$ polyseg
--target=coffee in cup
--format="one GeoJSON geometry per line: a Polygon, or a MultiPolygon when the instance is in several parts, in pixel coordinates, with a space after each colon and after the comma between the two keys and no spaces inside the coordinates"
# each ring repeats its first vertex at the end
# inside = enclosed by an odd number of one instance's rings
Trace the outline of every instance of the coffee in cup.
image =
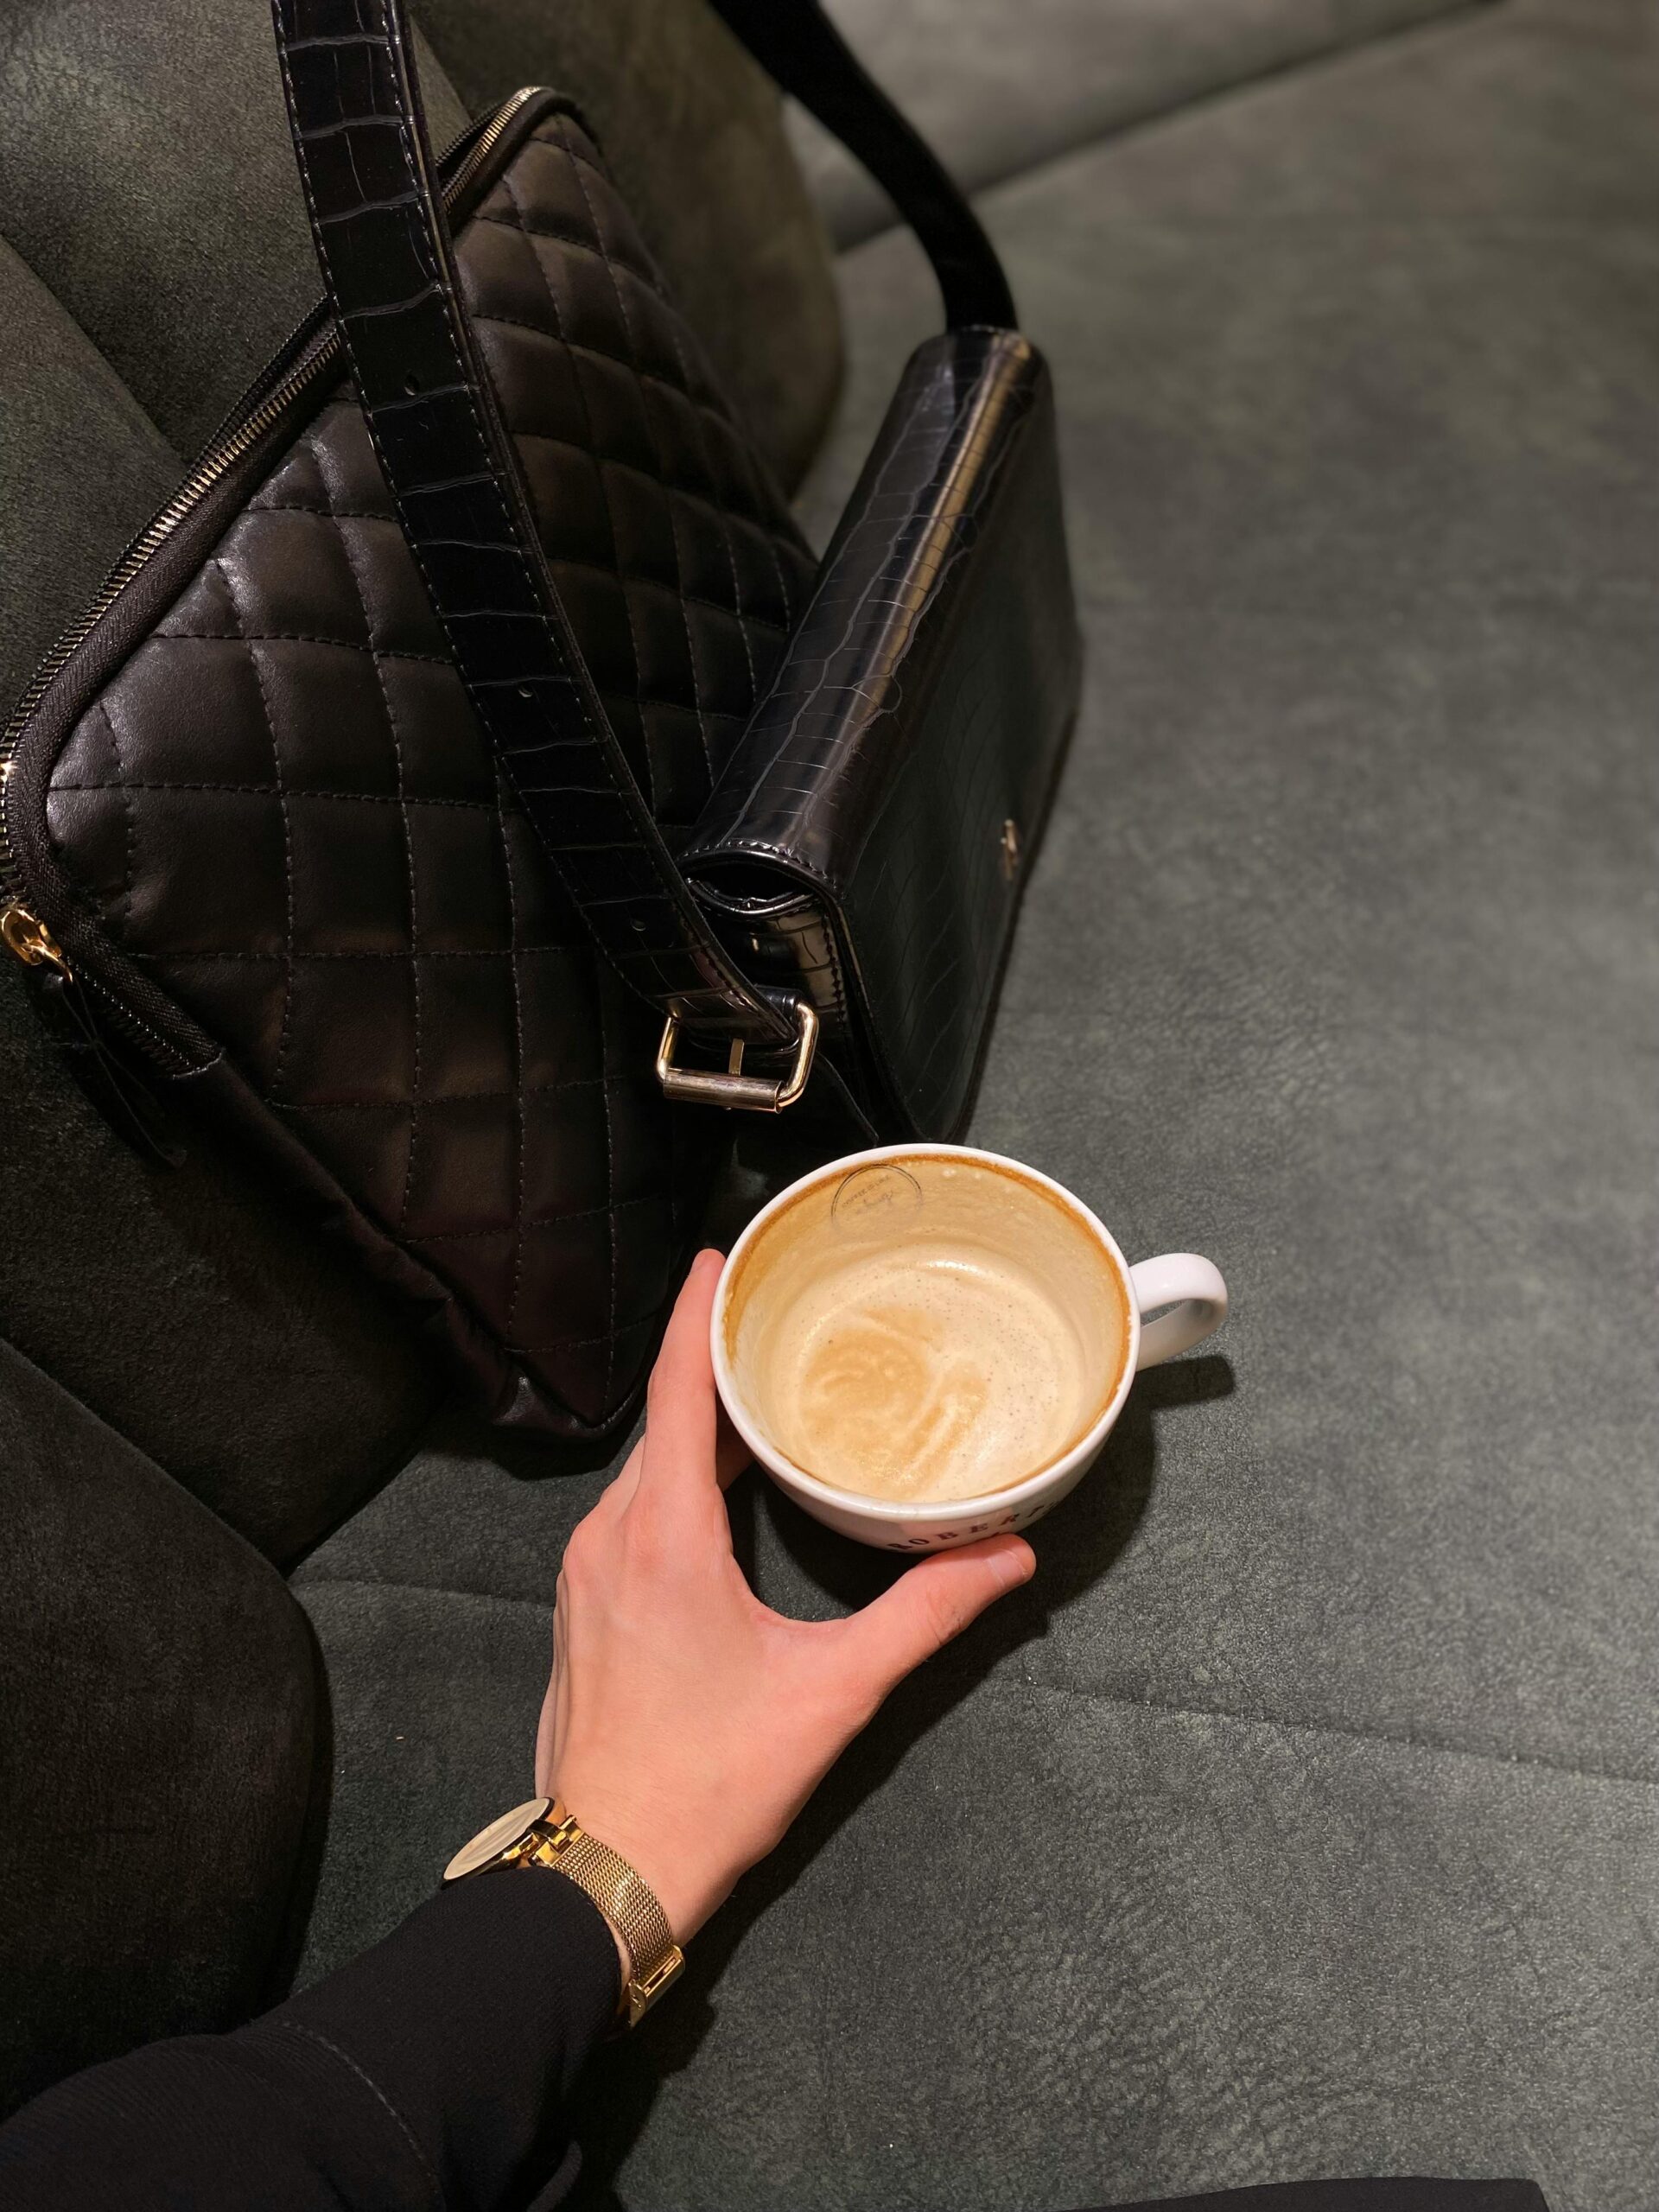
{"type": "Polygon", "coordinates": [[[1070,1205],[1020,1171],[919,1153],[870,1164],[832,1182],[813,1183],[768,1221],[736,1268],[727,1308],[728,1355],[747,1380],[753,1413],[791,1462],[827,1484],[879,1499],[943,1501],[990,1495],[1041,1471],[1084,1436],[1116,1389],[1127,1362],[1129,1325],[1128,1296],[1109,1260],[1070,1205]]]}
{"type": "Polygon", "coordinates": [[[775,1480],[817,1518],[860,1541],[906,1552],[935,1549],[1033,1522],[1075,1485],[1111,1430],[1137,1368],[1174,1356],[1218,1327],[1227,1311],[1227,1289],[1213,1263],[1194,1254],[1166,1255],[1131,1268],[1105,1228],[1080,1200],[1033,1168],[969,1147],[923,1144],[858,1154],[816,1171],[774,1198],[744,1230],[727,1259],[712,1315],[711,1350],[718,1389],[736,1427],[775,1480]]]}

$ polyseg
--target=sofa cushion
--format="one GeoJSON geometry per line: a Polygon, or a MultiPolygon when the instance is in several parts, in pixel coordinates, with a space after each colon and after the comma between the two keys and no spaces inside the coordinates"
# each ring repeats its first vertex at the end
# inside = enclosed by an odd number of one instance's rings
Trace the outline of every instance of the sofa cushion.
{"type": "MultiPolygon", "coordinates": [[[[150,0],[114,20],[102,6],[21,8],[0,21],[0,196],[4,234],[98,346],[166,436],[188,453],[200,444],[321,289],[292,157],[266,0],[150,0]]],[[[775,100],[699,0],[632,0],[627,8],[530,5],[530,0],[439,0],[415,8],[422,85],[434,145],[443,146],[474,112],[526,82],[548,81],[593,104],[598,125],[614,133],[639,222],[722,369],[738,372],[738,394],[781,469],[798,474],[821,429],[840,368],[834,302],[819,236],[782,138],[775,100]],[[418,33],[431,22],[454,80],[418,33]]]]}
{"type": "MultiPolygon", "coordinates": [[[[1078,1188],[1136,1255],[1173,1246],[1211,1252],[1232,1282],[1234,1316],[1213,1348],[1141,1382],[1096,1471],[1035,1535],[1039,1575],[898,1700],[813,1804],[802,1829],[694,1949],[690,1986],[609,2062],[588,2156],[627,2206],[1096,2203],[1316,2172],[1527,2173],[1560,2212],[1645,2205],[1659,2189],[1652,1923],[1659,1892],[1659,1521],[1649,1332],[1659,1217],[1651,1061],[1655,516],[1659,450],[1653,55],[1538,6],[1480,11],[1047,166],[982,200],[1057,381],[1091,674],[1082,721],[1015,948],[973,1134],[1078,1188]]],[[[559,1548],[600,1478],[537,1484],[525,1458],[453,1427],[309,1561],[301,1587],[333,1669],[343,1742],[311,1970],[401,1910],[450,1845],[523,1785],[559,1548]],[[415,1829],[404,1890],[370,1891],[366,1841],[392,1808],[415,1829]]],[[[892,234],[843,264],[856,373],[812,511],[831,512],[932,303],[912,247],[892,234]]],[[[734,1493],[741,1548],[772,1601],[806,1615],[861,1602],[888,1570],[816,1529],[753,1477],[734,1493]]]]}
{"type": "MultiPolygon", "coordinates": [[[[10,10],[0,29],[0,219],[10,242],[68,311],[167,437],[186,454],[200,445],[321,290],[288,133],[267,0],[152,0],[113,19],[99,5],[10,10]]],[[[466,110],[425,49],[423,82],[435,144],[444,143],[465,124],[466,110]]]]}
{"type": "Polygon", "coordinates": [[[0,1178],[0,1331],[278,1563],[291,1563],[394,1469],[448,1387],[391,1300],[366,1281],[359,1263],[205,1132],[190,1131],[186,1163],[175,1173],[152,1171],[125,1147],[66,1073],[30,1003],[22,973],[9,958],[0,967],[0,1095],[5,1098],[7,1170],[0,1178]]]}
{"type": "MultiPolygon", "coordinates": [[[[1281,72],[1467,8],[1470,0],[1028,0],[1014,14],[1002,0],[828,0],[829,12],[879,82],[915,121],[962,184],[977,190],[1083,146],[1281,72]]],[[[790,125],[804,168],[838,245],[856,244],[893,222],[892,206],[847,153],[807,115],[794,110],[790,125]]]]}
{"type": "MultiPolygon", "coordinates": [[[[1162,1624],[1192,1682],[1189,1704],[1065,1676],[1065,1631],[1077,1613],[1118,1609],[1150,1640],[1132,1568],[1146,1552],[1178,1553],[1192,1518],[1181,1475],[1202,1403],[1168,1386],[1102,1471],[1037,1536],[1045,1571],[1012,1612],[991,1617],[897,1699],[818,1795],[796,1834],[699,1940],[677,1999],[594,2072],[582,2136],[588,2201],[639,2208],[1086,2203],[1323,2171],[1534,2172],[1557,2208],[1634,2202],[1658,2155],[1649,2092],[1659,2006],[1642,1931],[1659,1873],[1652,1780],[1465,1751],[1381,1731],[1226,1712],[1192,1660],[1201,1592],[1181,1578],[1182,1618],[1162,1624]]],[[[436,1868],[492,1809],[524,1794],[550,1644],[550,1588],[563,1539],[601,1478],[536,1485],[472,1459],[456,1436],[407,1475],[305,1572],[301,1590],[327,1656],[336,1717],[333,1823],[305,1974],[345,1960],[429,1895],[436,1868]],[[442,1525],[465,1527],[448,1549],[452,1590],[420,1583],[442,1525]]],[[[867,1593],[886,1568],[830,1541],[750,1476],[734,1497],[741,1543],[774,1601],[819,1615],[867,1593]]]]}
{"type": "Polygon", "coordinates": [[[0,1555],[0,1802],[5,2002],[0,2007],[0,2112],[56,2079],[155,2036],[227,2028],[257,2008],[284,1970],[285,1921],[305,1903],[304,1858],[317,1745],[318,1679],[306,1619],[271,1567],[143,1455],[75,1403],[10,1347],[0,1343],[0,1490],[6,1527],[0,1555]]]}
{"type": "Polygon", "coordinates": [[[0,621],[0,698],[8,707],[71,613],[92,595],[111,556],[175,489],[183,469],[180,457],[60,302],[8,246],[0,242],[0,316],[9,338],[2,378],[7,434],[0,447],[0,572],[8,580],[3,620],[0,621]]]}

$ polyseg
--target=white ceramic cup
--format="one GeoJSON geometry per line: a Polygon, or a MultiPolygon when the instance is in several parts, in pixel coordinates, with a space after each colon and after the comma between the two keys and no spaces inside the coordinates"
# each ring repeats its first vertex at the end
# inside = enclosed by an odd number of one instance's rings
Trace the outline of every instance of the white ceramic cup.
{"type": "Polygon", "coordinates": [[[1122,1409],[1136,1371],[1180,1355],[1211,1334],[1226,1318],[1229,1292],[1213,1262],[1192,1254],[1167,1254],[1130,1266],[1103,1223],[1072,1192],[1023,1163],[967,1147],[918,1143],[867,1150],[833,1161],[792,1184],[757,1214],[732,1247],[717,1290],[710,1329],[714,1370],[721,1400],[740,1434],[777,1484],[817,1520],[859,1542],[912,1554],[937,1550],[1032,1524],[1068,1494],[1096,1459],[1122,1409]],[[1087,1432],[1059,1457],[1021,1481],[977,1497],[894,1502],[835,1487],[804,1471],[780,1451],[759,1418],[728,1349],[728,1297],[747,1252],[776,1217],[811,1190],[887,1162],[936,1158],[1014,1174],[1046,1190],[1062,1204],[1117,1278],[1128,1318],[1128,1345],[1116,1387],[1087,1432]]]}

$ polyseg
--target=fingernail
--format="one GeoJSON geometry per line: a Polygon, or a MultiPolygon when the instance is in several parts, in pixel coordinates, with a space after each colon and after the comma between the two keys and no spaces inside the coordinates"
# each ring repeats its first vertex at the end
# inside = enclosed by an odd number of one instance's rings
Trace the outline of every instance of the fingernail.
{"type": "Polygon", "coordinates": [[[1031,1548],[1021,1541],[1000,1550],[995,1556],[994,1565],[996,1576],[1002,1587],[1011,1589],[1024,1584],[1034,1571],[1035,1560],[1031,1548]]]}

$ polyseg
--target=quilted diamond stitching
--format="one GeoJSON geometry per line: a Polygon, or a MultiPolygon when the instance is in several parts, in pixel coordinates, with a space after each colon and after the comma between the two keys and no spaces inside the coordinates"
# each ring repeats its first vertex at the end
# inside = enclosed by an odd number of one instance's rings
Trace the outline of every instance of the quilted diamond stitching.
{"type": "Polygon", "coordinates": [[[108,734],[118,779],[121,787],[126,819],[125,868],[121,890],[121,910],[124,914],[130,914],[137,859],[137,826],[136,804],[127,790],[127,777],[122,756],[118,731],[105,703],[99,702],[100,709],[108,734]]]}
{"type": "Polygon", "coordinates": [[[238,624],[235,634],[247,655],[257,685],[263,715],[271,746],[274,782],[283,831],[286,899],[282,1010],[276,1053],[270,1080],[272,1096],[279,1096],[283,1089],[284,1068],[290,1037],[294,963],[295,918],[294,856],[291,823],[283,785],[280,741],[271,714],[257,650],[246,638],[232,581],[217,553],[210,562],[223,582],[232,615],[238,624]]]}
{"type": "MultiPolygon", "coordinates": [[[[397,782],[396,798],[403,830],[406,880],[408,887],[413,1078],[406,1142],[404,1173],[396,1223],[400,1233],[407,1223],[419,1137],[423,1080],[421,1049],[423,1014],[418,896],[414,840],[405,796],[405,770],[396,714],[385,677],[382,649],[375,636],[376,626],[364,580],[352,548],[352,532],[335,518],[342,550],[356,590],[394,758],[397,782]]],[[[321,475],[327,482],[326,454],[312,447],[321,475]]]]}
{"type": "MultiPolygon", "coordinates": [[[[634,234],[632,256],[624,265],[660,302],[665,311],[664,328],[674,353],[682,391],[697,410],[726,434],[732,429],[729,414],[695,337],[679,316],[642,241],[634,234]]],[[[760,524],[763,543],[781,596],[785,634],[792,628],[796,617],[784,561],[779,556],[780,535],[768,522],[782,505],[756,445],[744,438],[733,445],[745,478],[746,521],[760,524]]],[[[568,118],[559,117],[551,126],[588,198],[586,178],[589,175],[613,215],[599,248],[613,269],[621,262],[614,244],[615,212],[619,210],[626,219],[626,204],[617,199],[588,143],[579,143],[568,118]]],[[[809,556],[802,565],[798,580],[804,589],[809,586],[815,569],[809,556]]],[[[630,365],[642,379],[651,376],[635,359],[630,365]]],[[[796,537],[792,548],[804,550],[796,537]]]]}
{"type": "MultiPolygon", "coordinates": [[[[618,1217],[616,1163],[608,1081],[601,1081],[600,1090],[605,1152],[605,1201],[610,1229],[607,1242],[607,1329],[604,1349],[605,1367],[601,1397],[609,1402],[614,1370],[617,1326],[619,1224],[618,1217]]],[[[597,1001],[601,1073],[608,1076],[608,1044],[605,1020],[605,1003],[602,994],[597,1001]]]]}
{"type": "MultiPolygon", "coordinates": [[[[579,162],[572,159],[572,170],[590,219],[619,311],[628,346],[627,364],[636,385],[659,474],[658,494],[666,514],[675,549],[677,582],[683,592],[678,531],[674,515],[674,492],[666,480],[666,467],[658,431],[647,404],[635,334],[617,263],[613,257],[605,229],[579,162]]],[[[754,662],[747,635],[742,595],[730,533],[729,518],[722,506],[716,511],[733,585],[733,600],[749,677],[751,709],[759,696],[754,662]]],[[[569,139],[562,118],[559,125],[561,143],[569,151],[569,139]]],[[[683,355],[676,346],[684,383],[690,384],[683,355]]],[[[687,618],[686,634],[695,673],[695,650],[687,618]]],[[[701,410],[694,405],[692,414],[702,436],[701,410]]]]}
{"type": "MultiPolygon", "coordinates": [[[[638,632],[620,562],[614,514],[605,490],[603,458],[595,433],[588,397],[579,372],[573,378],[584,435],[582,441],[569,441],[574,449],[584,452],[594,472],[609,535],[610,566],[620,588],[620,601],[626,625],[633,674],[632,693],[636,711],[640,709],[643,673],[638,632]]],[[[555,334],[569,354],[557,294],[550,282],[545,291],[553,316],[555,334]]],[[[522,232],[526,219],[509,172],[501,179],[499,189],[505,194],[519,219],[519,228],[522,232]]],[[[638,760],[648,800],[655,810],[656,797],[648,749],[638,760]]]]}
{"type": "MultiPolygon", "coordinates": [[[[514,882],[512,846],[505,817],[505,792],[498,779],[497,825],[500,837],[509,917],[508,965],[512,1005],[512,1116],[514,1151],[514,1190],[512,1280],[505,1325],[505,1335],[511,1342],[515,1334],[522,1281],[524,1240],[524,1113],[522,1092],[524,1061],[523,1006],[518,959],[519,908],[514,882]]],[[[601,1051],[601,1089],[605,1079],[601,1051]]]]}
{"type": "MultiPolygon", "coordinates": [[[[667,592],[675,589],[660,579],[638,571],[618,569],[613,563],[586,560],[567,548],[561,548],[556,557],[561,566],[591,569],[594,573],[640,588],[667,592]]],[[[298,502],[261,499],[257,512],[302,513],[333,521],[356,519],[396,524],[395,517],[365,511],[319,507],[298,502]]],[[[722,602],[687,588],[676,592],[677,597],[731,620],[732,610],[722,602]]],[[[743,619],[749,626],[787,635],[791,624],[749,609],[743,619]]],[[[554,438],[545,434],[521,430],[518,440],[566,446],[574,452],[583,453],[588,449],[577,440],[554,438]]],[[[607,464],[619,471],[639,475],[646,485],[656,481],[649,474],[613,457],[607,464]]],[[[677,485],[681,496],[716,512],[714,504],[677,485]]],[[[396,657],[448,661],[444,653],[416,654],[404,651],[396,657]]],[[[319,643],[350,642],[311,637],[306,632],[279,633],[319,643]]],[[[196,628],[184,634],[199,637],[219,634],[234,638],[235,632],[218,633],[196,628]]],[[[779,569],[779,595],[787,600],[787,587],[779,569]]],[[[475,321],[503,322],[509,319],[479,315],[475,321]]]]}
{"type": "MultiPolygon", "coordinates": [[[[534,340],[556,339],[583,421],[584,455],[602,479],[620,474],[641,486],[664,512],[683,502],[693,555],[699,535],[719,546],[721,590],[710,588],[705,557],[702,590],[687,576],[677,517],[669,529],[688,658],[684,686],[674,702],[703,730],[711,703],[743,715],[752,709],[763,667],[769,675],[793,609],[785,568],[803,583],[810,566],[792,532],[775,526],[781,509],[747,442],[735,438],[694,345],[665,304],[660,286],[613,195],[588,184],[592,162],[563,118],[551,121],[480,214],[510,257],[501,273],[518,314],[480,300],[469,287],[469,305],[486,337],[529,323],[534,340]],[[696,660],[692,607],[715,638],[731,636],[741,657],[741,686],[728,679],[724,699],[711,701],[696,660]],[[572,217],[579,210],[592,237],[582,238],[570,220],[551,226],[538,222],[524,180],[539,166],[544,181],[556,171],[572,217]],[[746,602],[734,533],[761,549],[777,596],[770,608],[746,602]],[[626,303],[630,286],[662,324],[661,359],[654,366],[639,359],[641,338],[626,303]],[[598,312],[591,283],[582,301],[582,280],[598,270],[613,311],[610,344],[601,322],[591,341],[575,331],[577,305],[590,325],[598,312]],[[722,476],[715,449],[739,456],[737,477],[722,476]],[[545,301],[552,329],[527,312],[538,293],[545,301]],[[664,428],[671,429],[676,451],[664,450],[664,428]]],[[[566,443],[529,409],[515,405],[515,379],[502,375],[499,342],[491,353],[510,427],[527,450],[566,443]]],[[[639,575],[616,541],[614,488],[605,503],[624,602],[631,615],[635,591],[665,587],[665,579],[639,575]]],[[[660,787],[662,734],[643,713],[639,729],[620,722],[619,733],[660,787]]],[[[701,808],[702,791],[689,804],[659,804],[659,816],[671,824],[687,823],[701,808]]],[[[552,537],[543,477],[532,467],[530,480],[544,537],[552,537]]],[[[601,689],[615,677],[589,648],[601,689]]],[[[563,546],[554,550],[556,573],[564,566],[563,546]]]]}
{"type": "MultiPolygon", "coordinates": [[[[646,409],[645,414],[660,480],[658,492],[668,526],[673,550],[676,590],[678,596],[699,738],[703,750],[711,787],[715,772],[703,707],[696,647],[688,610],[684,603],[685,581],[684,565],[672,491],[668,487],[661,442],[646,409]]],[[[639,368],[631,322],[622,287],[591,196],[578,168],[575,173],[588,212],[600,241],[605,264],[629,344],[631,364],[638,378],[639,368]]],[[[644,409],[644,392],[641,385],[641,403],[644,409]]]]}
{"type": "MultiPolygon", "coordinates": [[[[671,1125],[650,1077],[652,1020],[597,958],[497,771],[421,589],[354,401],[328,402],[73,734],[56,764],[48,814],[60,856],[124,948],[226,1046],[268,1103],[361,1204],[423,1256],[585,1421],[602,1420],[629,1386],[652,1338],[678,1229],[671,1125]],[[234,848],[237,870],[192,866],[217,843],[234,848]]],[[[575,136],[543,124],[459,244],[463,283],[487,331],[505,415],[522,446],[555,574],[585,580],[595,675],[671,825],[694,817],[777,655],[811,565],[785,511],[717,397],[611,188],[575,136]],[[562,498],[572,466],[588,470],[603,512],[562,498]],[[573,206],[594,235],[554,251],[551,233],[573,206]],[[632,406],[637,451],[613,450],[620,406],[632,406]],[[557,361],[564,361],[565,418],[548,414],[557,361]],[[630,548],[626,528],[644,514],[646,544],[630,548]],[[595,275],[613,294],[608,316],[596,305],[595,275]],[[667,524],[652,574],[653,512],[667,524]],[[653,331],[634,329],[647,291],[653,331]]]]}

